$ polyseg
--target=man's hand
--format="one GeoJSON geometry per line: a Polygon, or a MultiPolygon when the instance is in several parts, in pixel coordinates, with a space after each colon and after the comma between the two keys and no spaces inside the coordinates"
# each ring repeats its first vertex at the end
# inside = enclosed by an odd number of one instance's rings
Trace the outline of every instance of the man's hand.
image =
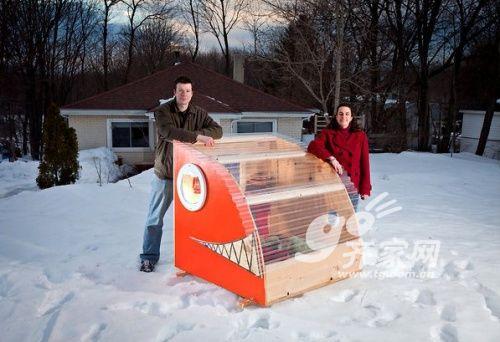
{"type": "Polygon", "coordinates": [[[340,175],[342,175],[343,171],[343,169],[341,165],[336,159],[335,157],[331,156],[328,158],[329,162],[336,172],[340,175]]]}
{"type": "Polygon", "coordinates": [[[211,137],[202,135],[198,135],[197,138],[197,142],[201,142],[202,143],[206,146],[213,147],[215,144],[214,139],[211,137]]]}

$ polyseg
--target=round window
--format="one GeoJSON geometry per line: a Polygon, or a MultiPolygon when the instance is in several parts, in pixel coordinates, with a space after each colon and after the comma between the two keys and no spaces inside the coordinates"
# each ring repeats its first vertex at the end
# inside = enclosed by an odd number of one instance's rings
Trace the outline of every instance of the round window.
{"type": "Polygon", "coordinates": [[[190,211],[196,211],[201,209],[205,203],[207,190],[206,180],[202,171],[199,167],[193,164],[184,164],[179,171],[177,179],[177,191],[181,202],[186,209],[190,211]]]}

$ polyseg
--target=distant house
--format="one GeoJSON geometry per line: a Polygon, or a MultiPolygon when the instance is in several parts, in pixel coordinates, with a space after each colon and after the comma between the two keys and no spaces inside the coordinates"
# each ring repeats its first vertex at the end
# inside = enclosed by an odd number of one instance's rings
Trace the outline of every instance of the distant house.
{"type": "MultiPolygon", "coordinates": [[[[462,131],[460,141],[460,151],[475,153],[477,148],[478,143],[482,127],[484,121],[485,111],[477,110],[459,110],[463,114],[462,131]]],[[[495,110],[493,117],[488,138],[484,152],[485,157],[496,159],[500,159],[500,112],[495,110]]]]}
{"type": "Polygon", "coordinates": [[[181,75],[189,76],[194,82],[193,103],[206,109],[212,118],[223,127],[224,134],[233,134],[267,132],[276,132],[300,140],[303,120],[313,114],[309,110],[290,102],[268,94],[193,63],[182,62],[156,73],[138,80],[80,101],[61,107],[61,114],[67,117],[70,126],[76,129],[80,150],[105,146],[110,148],[127,163],[136,165],[141,164],[151,164],[154,158],[155,126],[152,110],[160,104],[160,100],[172,97],[174,80],[181,75]]]}

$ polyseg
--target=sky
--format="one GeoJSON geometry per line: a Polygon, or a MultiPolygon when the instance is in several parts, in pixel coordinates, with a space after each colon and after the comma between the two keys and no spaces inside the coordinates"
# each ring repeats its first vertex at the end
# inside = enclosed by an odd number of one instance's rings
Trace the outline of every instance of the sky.
{"type": "MultiPolygon", "coordinates": [[[[252,38],[250,32],[247,31],[240,27],[235,26],[233,30],[229,33],[229,44],[230,48],[235,49],[240,49],[244,47],[252,44],[252,38]]],[[[213,34],[207,32],[200,35],[200,51],[210,51],[214,49],[219,50],[220,48],[218,44],[217,40],[213,34]]],[[[111,20],[111,24],[127,24],[127,14],[126,10],[122,7],[115,10],[111,20]]],[[[188,28],[181,18],[176,18],[176,25],[182,30],[187,30],[188,28]]]]}

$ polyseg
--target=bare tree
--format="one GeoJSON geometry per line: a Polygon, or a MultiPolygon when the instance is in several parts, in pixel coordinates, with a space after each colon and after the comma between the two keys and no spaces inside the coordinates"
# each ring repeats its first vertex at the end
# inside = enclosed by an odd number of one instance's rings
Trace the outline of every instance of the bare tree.
{"type": "Polygon", "coordinates": [[[429,87],[429,76],[431,57],[431,45],[435,32],[435,30],[443,10],[443,0],[415,0],[415,21],[417,36],[417,52],[418,58],[417,77],[418,97],[417,101],[418,115],[418,150],[423,151],[429,151],[430,135],[429,87]]]}
{"type": "Polygon", "coordinates": [[[201,10],[201,0],[180,0],[180,4],[181,12],[185,22],[189,28],[189,33],[192,37],[194,41],[194,46],[190,45],[191,60],[194,62],[195,61],[199,51],[200,42],[201,24],[200,12],[201,10]]]}
{"type": "MultiPolygon", "coordinates": [[[[448,60],[451,62],[445,62],[442,67],[447,67],[449,63],[452,63],[452,74],[450,80],[450,94],[448,104],[448,114],[447,127],[438,147],[438,152],[448,152],[448,147],[450,139],[450,134],[453,133],[451,138],[455,139],[454,132],[457,109],[457,94],[460,84],[458,81],[466,47],[490,24],[485,21],[491,22],[485,16],[483,9],[488,2],[488,0],[473,1],[469,0],[454,0],[447,8],[450,26],[453,30],[449,44],[452,51],[448,60]]],[[[452,144],[452,150],[454,145],[454,140],[452,144]]]]}
{"type": "Polygon", "coordinates": [[[367,116],[370,122],[376,123],[379,116],[380,105],[385,96],[381,84],[381,66],[383,55],[386,59],[389,50],[386,44],[382,49],[381,24],[381,18],[382,8],[380,0],[362,0],[357,3],[351,16],[348,29],[356,44],[355,57],[358,63],[356,74],[360,73],[365,80],[358,78],[355,83],[362,84],[367,91],[361,91],[370,102],[370,110],[367,116]]]}
{"type": "MultiPolygon", "coordinates": [[[[91,158],[93,159],[92,160],[93,164],[96,171],[97,177],[97,183],[100,185],[98,186],[102,186],[102,165],[101,160],[99,157],[95,156],[91,158]]],[[[109,171],[108,173],[108,184],[109,182],[109,171]]]]}
{"type": "Polygon", "coordinates": [[[488,86],[487,93],[488,91],[488,104],[476,151],[476,155],[483,155],[488,138],[497,102],[500,97],[500,4],[498,1],[494,4],[489,3],[489,7],[491,10],[490,17],[493,18],[494,28],[495,26],[493,41],[490,45],[489,53],[489,57],[486,61],[489,65],[491,72],[491,77],[488,77],[485,81],[488,86]]]}
{"type": "Polygon", "coordinates": [[[15,161],[17,158],[16,151],[16,147],[18,147],[21,139],[20,134],[22,131],[21,127],[23,118],[20,114],[22,113],[22,108],[20,108],[19,104],[14,103],[11,101],[2,101],[0,104],[0,147],[7,147],[10,153],[10,161],[15,161]]]}
{"type": "Polygon", "coordinates": [[[230,58],[229,35],[239,21],[243,12],[248,7],[248,0],[203,0],[201,7],[201,13],[206,30],[214,35],[225,58],[225,71],[228,76],[230,72],[230,58]]]}
{"type": "Polygon", "coordinates": [[[109,23],[111,19],[111,13],[112,7],[119,3],[119,0],[101,0],[103,4],[102,13],[102,56],[103,78],[103,89],[108,91],[109,83],[108,85],[109,69],[109,60],[110,56],[108,48],[108,38],[109,34],[108,31],[109,27],[109,23]]]}
{"type": "Polygon", "coordinates": [[[58,5],[52,1],[31,1],[14,2],[17,20],[13,23],[11,39],[16,44],[17,48],[13,50],[12,58],[22,81],[25,100],[25,114],[28,119],[26,132],[30,135],[25,137],[25,141],[29,141],[29,145],[31,154],[34,159],[39,159],[41,151],[42,121],[43,115],[46,108],[46,102],[44,98],[44,91],[41,86],[41,80],[48,80],[47,67],[48,54],[50,50],[48,44],[55,24],[54,15],[54,4],[58,5]]]}
{"type": "Polygon", "coordinates": [[[341,75],[342,62],[342,58],[344,43],[344,39],[345,27],[347,18],[347,14],[346,7],[339,1],[334,9],[335,17],[337,24],[335,38],[335,49],[334,53],[335,73],[335,85],[334,102],[333,109],[335,110],[338,106],[340,102],[341,75]]]}
{"type": "Polygon", "coordinates": [[[51,71],[51,81],[54,91],[51,101],[59,103],[65,103],[69,100],[69,95],[72,91],[77,78],[85,72],[85,68],[88,46],[93,44],[92,37],[98,33],[96,29],[98,18],[96,15],[96,3],[91,1],[83,2],[68,1],[65,13],[60,22],[60,34],[51,44],[55,45],[54,53],[51,57],[52,62],[51,71]]]}
{"type": "Polygon", "coordinates": [[[9,0],[0,0],[0,82],[9,66],[9,61],[11,60],[14,47],[11,44],[14,42],[8,37],[13,34],[12,30],[13,30],[15,18],[15,9],[16,7],[13,1],[9,0]]]}
{"type": "Polygon", "coordinates": [[[244,14],[242,18],[243,29],[247,31],[251,34],[252,38],[252,45],[251,52],[256,56],[261,50],[262,38],[265,28],[268,24],[269,17],[269,13],[266,12],[263,7],[263,3],[259,2],[252,2],[243,13],[244,14]]]}
{"type": "Polygon", "coordinates": [[[286,1],[265,2],[273,9],[273,15],[288,24],[286,29],[277,29],[269,31],[268,54],[260,56],[262,59],[273,63],[285,73],[298,80],[308,93],[321,107],[324,113],[328,113],[332,107],[338,105],[340,97],[340,87],[342,82],[346,81],[346,77],[342,77],[342,53],[345,46],[345,29],[350,7],[346,1],[313,0],[315,1],[297,1],[293,3],[286,1]]]}
{"type": "Polygon", "coordinates": [[[129,79],[131,70],[134,60],[134,55],[136,40],[136,36],[139,29],[141,27],[150,20],[162,18],[169,14],[173,10],[171,0],[119,0],[125,5],[128,23],[127,28],[122,33],[126,42],[126,65],[123,79],[123,83],[127,83],[129,79]]]}
{"type": "MultiPolygon", "coordinates": [[[[15,42],[10,37],[14,36],[15,16],[17,6],[15,2],[10,0],[0,0],[0,143],[8,145],[14,158],[14,147],[18,140],[17,132],[20,132],[16,129],[17,117],[14,112],[23,113],[21,108],[12,109],[20,104],[19,93],[15,90],[16,86],[13,77],[15,65],[13,59],[13,54],[15,50],[15,42]]],[[[27,149],[27,145],[24,147],[27,149]]]]}
{"type": "Polygon", "coordinates": [[[138,30],[136,46],[137,52],[137,58],[140,64],[144,67],[148,74],[151,74],[163,67],[164,67],[171,54],[173,47],[176,46],[179,40],[178,33],[170,21],[164,18],[157,19],[154,19],[145,24],[138,30]]]}
{"type": "Polygon", "coordinates": [[[412,88],[411,86],[409,62],[411,59],[412,53],[416,45],[416,32],[414,29],[415,20],[410,9],[412,5],[412,0],[397,0],[393,1],[388,1],[384,3],[384,28],[382,32],[389,40],[392,47],[392,54],[390,71],[386,77],[394,82],[388,86],[388,90],[394,93],[396,97],[396,110],[399,116],[400,126],[403,135],[406,135],[406,103],[412,88]]]}
{"type": "Polygon", "coordinates": [[[14,80],[18,78],[20,82],[20,90],[23,94],[24,108],[24,114],[27,120],[23,120],[23,152],[27,152],[29,139],[30,153],[34,159],[39,159],[41,155],[42,122],[49,104],[53,101],[60,103],[65,101],[68,93],[73,86],[76,75],[82,72],[85,61],[85,52],[89,42],[90,32],[93,28],[94,10],[92,1],[81,2],[66,0],[52,0],[44,1],[29,0],[17,2],[13,0],[10,4],[16,16],[10,27],[11,33],[8,37],[11,45],[16,47],[12,52],[11,61],[15,75],[14,80]]]}
{"type": "Polygon", "coordinates": [[[451,116],[448,121],[451,127],[454,119],[457,86],[456,82],[463,57],[464,50],[471,41],[487,26],[483,23],[478,26],[482,9],[488,1],[451,0],[443,2],[442,0],[415,0],[415,4],[411,9],[415,16],[415,23],[417,47],[417,53],[416,64],[412,58],[410,62],[417,74],[417,79],[416,83],[418,92],[417,106],[419,119],[418,128],[419,132],[418,149],[424,151],[429,149],[430,114],[429,109],[429,79],[453,65],[450,104],[449,112],[451,116]],[[444,57],[441,63],[437,63],[437,58],[441,53],[444,57]],[[441,64],[431,69],[432,64],[441,64]]]}

